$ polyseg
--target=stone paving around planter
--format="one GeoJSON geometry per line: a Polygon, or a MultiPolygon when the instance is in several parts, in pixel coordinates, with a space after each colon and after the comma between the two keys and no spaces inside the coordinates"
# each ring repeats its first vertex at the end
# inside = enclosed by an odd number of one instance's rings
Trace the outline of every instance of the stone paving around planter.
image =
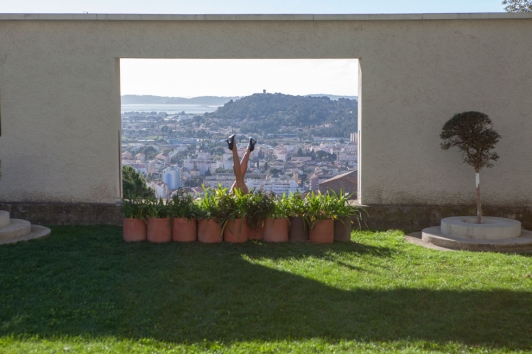
{"type": "Polygon", "coordinates": [[[425,229],[421,232],[416,232],[405,235],[405,241],[427,248],[432,249],[446,251],[463,250],[487,252],[529,253],[532,253],[532,232],[527,230],[522,230],[522,234],[519,238],[504,240],[478,240],[464,239],[442,234],[439,226],[425,229]]]}
{"type": "Polygon", "coordinates": [[[405,235],[405,241],[420,246],[430,249],[438,250],[443,251],[453,251],[455,250],[434,245],[430,243],[426,242],[422,240],[422,233],[420,230],[419,232],[415,232],[405,235]]]}
{"type": "Polygon", "coordinates": [[[50,235],[51,231],[50,229],[42,226],[32,225],[29,221],[18,219],[11,219],[8,211],[0,211],[0,245],[4,244],[13,243],[30,240],[43,237],[50,235]]]}

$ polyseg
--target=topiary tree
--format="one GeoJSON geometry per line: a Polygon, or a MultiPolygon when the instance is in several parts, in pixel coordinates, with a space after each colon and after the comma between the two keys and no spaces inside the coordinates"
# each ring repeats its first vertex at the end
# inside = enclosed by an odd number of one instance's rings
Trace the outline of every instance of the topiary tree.
{"type": "Polygon", "coordinates": [[[489,161],[496,161],[499,157],[496,153],[491,151],[494,147],[501,137],[496,131],[492,129],[492,122],[488,115],[480,112],[471,111],[456,114],[448,121],[444,125],[440,137],[444,141],[440,144],[442,149],[447,150],[451,147],[456,146],[461,150],[464,162],[475,168],[477,200],[477,212],[478,224],[482,223],[481,197],[480,190],[480,180],[479,175],[480,169],[484,167],[488,168],[494,165],[489,161]]]}

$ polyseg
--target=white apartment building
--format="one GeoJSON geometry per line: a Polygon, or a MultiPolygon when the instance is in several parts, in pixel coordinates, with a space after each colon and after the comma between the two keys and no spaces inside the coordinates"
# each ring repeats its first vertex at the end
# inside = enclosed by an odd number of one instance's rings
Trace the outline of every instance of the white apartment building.
{"type": "Polygon", "coordinates": [[[199,170],[201,175],[204,175],[207,170],[208,170],[212,173],[210,169],[213,163],[215,163],[216,162],[210,160],[194,159],[186,159],[183,166],[187,168],[190,172],[191,171],[195,168],[199,170]]]}
{"type": "Polygon", "coordinates": [[[262,189],[266,192],[273,192],[278,195],[294,193],[298,191],[303,192],[303,189],[292,179],[288,180],[284,180],[276,179],[267,180],[247,179],[246,184],[250,190],[252,188],[257,190],[262,189]]]}
{"type": "Polygon", "coordinates": [[[297,162],[311,161],[311,157],[309,156],[292,156],[290,161],[297,162]]]}
{"type": "Polygon", "coordinates": [[[286,162],[287,160],[288,155],[285,150],[285,152],[276,152],[275,155],[277,160],[280,160],[286,162]]]}
{"type": "Polygon", "coordinates": [[[161,153],[156,156],[156,160],[163,162],[161,163],[169,164],[170,162],[170,158],[168,154],[164,155],[166,154],[161,153]]]}
{"type": "Polygon", "coordinates": [[[140,161],[138,160],[122,160],[122,165],[125,166],[129,166],[133,168],[138,172],[145,176],[149,173],[148,172],[147,165],[144,163],[140,163],[140,161]]]}
{"type": "Polygon", "coordinates": [[[163,170],[162,177],[162,181],[166,183],[168,187],[169,190],[175,190],[181,187],[181,172],[179,167],[177,166],[172,166],[163,170]]]}
{"type": "MultiPolygon", "coordinates": [[[[218,168],[228,169],[231,170],[233,165],[233,162],[231,161],[216,161],[216,166],[215,171],[218,168]]],[[[210,172],[213,173],[213,171],[210,172]]]]}
{"type": "Polygon", "coordinates": [[[215,188],[219,185],[220,185],[225,188],[230,188],[234,182],[236,180],[235,179],[234,175],[230,174],[217,174],[214,176],[206,177],[204,181],[204,185],[207,187],[211,187],[215,188]]]}
{"type": "Polygon", "coordinates": [[[284,145],[284,146],[286,150],[288,155],[291,155],[297,153],[298,147],[298,145],[284,145]]]}
{"type": "Polygon", "coordinates": [[[338,161],[348,161],[357,162],[357,154],[352,154],[344,152],[339,152],[338,155],[338,161]]]}
{"type": "Polygon", "coordinates": [[[148,186],[155,190],[156,198],[166,198],[168,195],[168,187],[166,183],[159,181],[156,181],[149,183],[148,186]]]}

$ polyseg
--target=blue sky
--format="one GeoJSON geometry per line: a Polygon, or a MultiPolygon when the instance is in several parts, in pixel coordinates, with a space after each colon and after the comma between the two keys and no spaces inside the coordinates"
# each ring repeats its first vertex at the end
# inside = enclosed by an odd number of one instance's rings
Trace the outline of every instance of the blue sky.
{"type": "MultiPolygon", "coordinates": [[[[298,95],[317,93],[358,96],[358,60],[158,60],[124,59],[121,62],[121,94],[148,94],[164,96],[194,97],[206,95],[229,96],[242,96],[260,92],[265,89],[269,92],[279,92],[298,95]]],[[[504,12],[502,0],[320,0],[56,0],[0,0],[0,13],[115,13],[186,14],[244,14],[248,13],[279,14],[286,13],[341,14],[388,13],[427,13],[504,12]]]]}

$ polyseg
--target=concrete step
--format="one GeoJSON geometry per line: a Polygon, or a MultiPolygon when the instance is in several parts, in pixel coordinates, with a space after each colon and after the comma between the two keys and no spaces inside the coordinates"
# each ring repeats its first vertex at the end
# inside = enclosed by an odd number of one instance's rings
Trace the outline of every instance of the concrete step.
{"type": "Polygon", "coordinates": [[[480,240],[468,239],[452,235],[446,235],[442,233],[440,227],[438,226],[429,228],[423,229],[421,239],[425,242],[448,249],[457,250],[463,250],[489,252],[527,253],[532,252],[532,231],[525,230],[521,230],[521,236],[516,238],[509,239],[489,240],[480,240]]]}
{"type": "Polygon", "coordinates": [[[10,219],[10,224],[0,229],[0,240],[3,240],[15,238],[26,235],[31,233],[31,223],[28,221],[20,219],[10,219]]]}
{"type": "Polygon", "coordinates": [[[48,228],[42,226],[36,225],[31,225],[31,232],[27,234],[12,238],[6,239],[0,239],[0,245],[4,244],[20,242],[21,241],[26,241],[39,238],[45,237],[50,235],[52,231],[48,228]]]}

